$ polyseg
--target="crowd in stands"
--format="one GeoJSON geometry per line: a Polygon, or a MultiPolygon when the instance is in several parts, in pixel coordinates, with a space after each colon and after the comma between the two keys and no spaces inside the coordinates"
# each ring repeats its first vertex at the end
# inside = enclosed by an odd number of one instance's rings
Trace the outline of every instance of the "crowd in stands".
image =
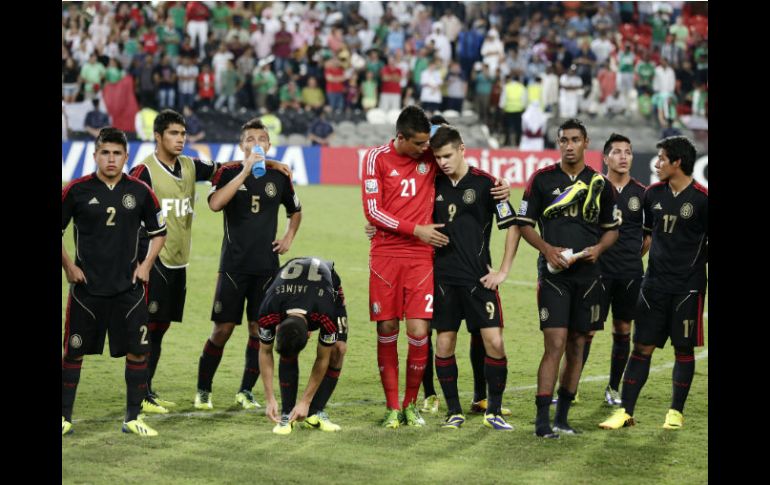
{"type": "Polygon", "coordinates": [[[523,136],[534,136],[521,121],[525,110],[536,111],[533,119],[551,116],[628,117],[665,129],[688,127],[707,129],[708,83],[708,2],[700,2],[302,2],[72,2],[62,3],[62,103],[93,100],[105,86],[130,75],[140,107],[156,110],[171,108],[193,114],[214,110],[230,114],[253,112],[281,118],[290,113],[306,113],[308,130],[322,110],[328,119],[380,109],[387,112],[416,102],[429,112],[473,110],[505,146],[518,146],[523,136]]]}

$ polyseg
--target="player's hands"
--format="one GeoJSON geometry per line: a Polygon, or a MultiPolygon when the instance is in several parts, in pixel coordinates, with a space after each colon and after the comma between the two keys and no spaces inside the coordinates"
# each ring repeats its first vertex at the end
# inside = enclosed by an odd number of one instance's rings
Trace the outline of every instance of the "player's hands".
{"type": "Polygon", "coordinates": [[[279,423],[280,421],[280,417],[278,411],[278,405],[273,395],[267,401],[265,411],[267,417],[274,422],[279,423]]]}
{"type": "Polygon", "coordinates": [[[364,226],[364,231],[368,239],[371,240],[375,235],[377,231],[377,227],[368,223],[364,226]]]}
{"type": "Polygon", "coordinates": [[[416,225],[414,229],[414,235],[424,242],[436,247],[441,247],[446,246],[449,242],[449,238],[436,229],[446,226],[443,224],[428,224],[426,225],[416,225]]]}
{"type": "Polygon", "coordinates": [[[271,160],[266,160],[265,163],[266,167],[271,168],[277,170],[285,175],[290,179],[292,179],[293,174],[289,166],[289,165],[281,163],[277,161],[271,160]]]}
{"type": "Polygon", "coordinates": [[[566,248],[552,246],[548,245],[543,255],[548,263],[549,263],[554,267],[562,270],[566,269],[570,266],[571,262],[566,260],[561,254],[566,248]]]}
{"type": "Polygon", "coordinates": [[[281,255],[285,254],[290,249],[293,239],[287,236],[281,239],[274,240],[272,243],[273,251],[281,255]]]}
{"type": "Polygon", "coordinates": [[[481,278],[480,277],[480,281],[486,289],[492,290],[496,290],[499,284],[501,284],[507,277],[507,273],[501,272],[493,269],[491,266],[487,265],[489,273],[481,278]]]}
{"type": "Polygon", "coordinates": [[[504,201],[509,199],[510,185],[507,179],[498,177],[495,181],[495,185],[491,189],[490,191],[496,201],[497,200],[504,201]]]}
{"type": "Polygon", "coordinates": [[[150,267],[144,263],[138,265],[134,272],[132,280],[132,284],[136,284],[137,279],[138,280],[143,283],[149,282],[150,267]]]}
{"type": "Polygon", "coordinates": [[[583,251],[574,255],[574,260],[583,259],[588,262],[592,263],[596,263],[601,253],[600,249],[598,245],[586,247],[583,251]]]}
{"type": "Polygon", "coordinates": [[[65,268],[65,274],[68,282],[72,284],[83,283],[87,283],[86,278],[81,268],[73,263],[65,268]]]}
{"type": "Polygon", "coordinates": [[[289,417],[289,421],[302,421],[306,418],[309,411],[309,403],[300,400],[295,406],[292,410],[289,417]]]}
{"type": "Polygon", "coordinates": [[[242,173],[247,175],[251,173],[252,168],[255,163],[265,160],[265,158],[257,153],[255,152],[254,147],[248,146],[245,148],[249,151],[247,155],[242,164],[243,168],[242,173]]]}

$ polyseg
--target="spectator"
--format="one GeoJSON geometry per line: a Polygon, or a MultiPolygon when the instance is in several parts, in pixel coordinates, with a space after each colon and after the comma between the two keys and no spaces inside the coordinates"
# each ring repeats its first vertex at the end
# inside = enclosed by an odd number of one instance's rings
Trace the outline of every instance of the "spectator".
{"type": "Polygon", "coordinates": [[[169,55],[164,55],[159,65],[155,67],[153,75],[154,82],[158,95],[158,105],[161,110],[165,108],[175,109],[175,101],[176,73],[170,62],[169,55]]]}
{"type": "Polygon", "coordinates": [[[559,82],[560,86],[559,107],[559,116],[562,118],[573,118],[577,116],[578,108],[579,98],[582,93],[583,82],[577,74],[577,68],[574,64],[569,70],[560,77],[559,82]]]}
{"type": "Polygon", "coordinates": [[[357,35],[360,41],[360,52],[366,52],[370,50],[373,46],[375,38],[375,33],[369,26],[368,22],[364,21],[363,26],[358,30],[357,35]]]}
{"type": "Polygon", "coordinates": [[[675,70],[676,82],[676,88],[675,92],[680,100],[687,99],[690,93],[695,87],[695,74],[692,68],[692,64],[689,60],[685,59],[682,64],[681,67],[675,70]]]}
{"type": "Polygon", "coordinates": [[[424,111],[432,113],[440,110],[443,98],[441,90],[443,83],[440,69],[442,62],[440,58],[434,57],[426,70],[422,72],[420,80],[420,103],[424,111]]]}
{"type": "Polygon", "coordinates": [[[683,24],[683,20],[681,16],[678,16],[674,24],[669,27],[669,33],[674,36],[675,40],[675,45],[683,51],[687,49],[689,38],[689,29],[683,24]]]}
{"type": "Polygon", "coordinates": [[[206,135],[202,123],[189,105],[183,105],[183,114],[185,118],[187,138],[187,142],[191,143],[195,143],[203,139],[206,135]]]}
{"type": "Polygon", "coordinates": [[[528,105],[522,116],[522,133],[521,142],[519,145],[519,150],[543,151],[545,144],[546,125],[548,117],[541,108],[539,100],[530,100],[528,105]]]}
{"type": "Polygon", "coordinates": [[[235,112],[236,108],[236,93],[240,90],[243,85],[244,81],[236,69],[232,60],[228,60],[226,69],[222,74],[221,89],[218,93],[214,108],[224,112],[224,104],[227,103],[228,110],[231,114],[235,112]]]}
{"type": "Polygon", "coordinates": [[[211,10],[211,29],[216,39],[221,41],[224,40],[231,23],[231,13],[230,9],[227,5],[227,2],[221,1],[217,1],[215,6],[211,10]]]}
{"type": "Polygon", "coordinates": [[[154,76],[155,66],[151,55],[144,55],[144,61],[138,69],[135,77],[135,81],[138,93],[138,97],[141,104],[145,106],[155,106],[156,101],[155,98],[155,89],[154,76]]]}
{"type": "Polygon", "coordinates": [[[223,74],[227,68],[227,67],[234,59],[233,53],[228,50],[224,42],[220,42],[217,51],[212,60],[212,65],[215,76],[215,87],[218,94],[222,89],[222,84],[223,74]]]}
{"type": "MultiPolygon", "coordinates": [[[[236,60],[236,67],[242,79],[246,80],[250,80],[256,64],[252,49],[249,45],[245,50],[241,56],[236,60]]],[[[240,99],[239,103],[243,106],[251,108],[255,107],[253,92],[250,82],[244,82],[242,89],[236,94],[240,99]]]]}
{"type": "Polygon", "coordinates": [[[325,110],[320,110],[318,114],[318,118],[313,122],[311,124],[308,131],[308,137],[311,141],[313,146],[329,146],[334,133],[334,130],[332,126],[326,119],[326,115],[325,110]]]}
{"type": "Polygon", "coordinates": [[[197,45],[199,58],[205,57],[204,45],[207,41],[209,37],[208,26],[208,19],[210,15],[208,8],[204,4],[204,2],[196,1],[191,1],[186,4],[187,33],[191,38],[195,47],[197,45]]]}
{"type": "Polygon", "coordinates": [[[655,68],[653,83],[653,91],[659,93],[674,94],[675,90],[675,85],[676,79],[674,70],[669,64],[667,58],[661,58],[661,64],[655,68]]]}
{"type": "Polygon", "coordinates": [[[603,115],[610,119],[616,116],[624,116],[626,111],[626,102],[621,97],[620,91],[616,91],[605,100],[601,108],[603,115]]]}
{"type": "Polygon", "coordinates": [[[392,110],[401,110],[401,84],[404,74],[396,64],[396,59],[393,55],[389,55],[387,64],[380,70],[381,90],[379,108],[385,111],[392,110]]]}
{"type": "Polygon", "coordinates": [[[188,57],[182,57],[181,62],[177,67],[176,71],[178,83],[179,103],[180,106],[193,106],[195,102],[196,86],[196,81],[199,76],[199,68],[193,63],[193,59],[188,57]]]}
{"type": "Polygon", "coordinates": [[[593,76],[593,69],[597,62],[597,58],[591,50],[588,40],[583,40],[581,43],[580,48],[577,54],[574,58],[573,62],[577,67],[577,75],[581,78],[583,86],[591,87],[591,80],[593,76]]]}
{"type": "Polygon", "coordinates": [[[144,106],[135,114],[135,130],[138,138],[143,141],[148,142],[154,141],[154,135],[153,130],[155,118],[158,116],[158,112],[148,106],[144,106]]]}
{"type": "Polygon", "coordinates": [[[215,77],[211,70],[210,66],[207,64],[203,64],[202,71],[199,75],[197,80],[198,86],[198,96],[199,106],[206,110],[211,107],[215,96],[215,77]]]}
{"type": "Polygon", "coordinates": [[[508,81],[504,86],[497,106],[502,110],[505,129],[505,137],[503,145],[508,146],[517,146],[522,134],[522,115],[527,105],[527,89],[521,81],[521,75],[515,72],[508,77],[508,81]]]}
{"type": "Polygon", "coordinates": [[[575,31],[579,36],[590,34],[592,26],[590,21],[587,17],[585,10],[581,10],[578,15],[573,17],[568,21],[567,26],[575,31]]]}
{"type": "Polygon", "coordinates": [[[361,85],[361,105],[365,112],[377,106],[377,92],[378,90],[377,81],[372,71],[367,70],[365,76],[366,76],[364,81],[361,85]]]}
{"type": "MultiPolygon", "coordinates": [[[[232,20],[233,25],[228,31],[225,36],[225,42],[231,50],[237,49],[244,50],[249,44],[251,36],[249,32],[242,23],[242,20],[232,20]]],[[[236,57],[240,57],[239,56],[236,52],[236,57]]]]}
{"type": "Polygon", "coordinates": [[[124,71],[120,67],[116,58],[110,58],[105,74],[105,84],[111,84],[116,83],[122,79],[125,75],[124,71]]]}
{"type": "Polygon", "coordinates": [[[153,56],[156,54],[159,48],[159,41],[157,33],[155,29],[148,29],[142,34],[141,39],[142,49],[143,53],[153,56]]]}
{"type": "Polygon", "coordinates": [[[256,101],[256,108],[261,110],[266,108],[269,99],[275,96],[277,92],[277,79],[271,69],[271,63],[274,57],[270,56],[260,60],[253,72],[252,81],[252,87],[256,101]]]}
{"type": "Polygon", "coordinates": [[[358,75],[356,71],[353,71],[345,87],[345,107],[346,111],[356,111],[362,109],[361,102],[361,95],[362,97],[361,87],[358,81],[358,75]]]}
{"type": "Polygon", "coordinates": [[[477,62],[473,69],[472,80],[474,87],[474,108],[481,122],[488,125],[490,121],[490,98],[492,87],[495,81],[494,77],[489,73],[489,65],[477,62]]]}
{"type": "Polygon", "coordinates": [[[556,106],[559,101],[559,77],[554,73],[554,69],[552,65],[546,67],[546,71],[542,78],[543,90],[543,107],[545,112],[552,113],[555,109],[556,106]]]}
{"type": "Polygon", "coordinates": [[[379,55],[379,51],[376,49],[371,49],[367,54],[366,66],[366,70],[372,72],[376,81],[379,83],[381,71],[384,65],[379,55]]]}
{"type": "Polygon", "coordinates": [[[279,31],[275,33],[273,47],[273,54],[275,58],[275,69],[279,76],[283,73],[286,65],[289,61],[292,51],[291,46],[293,38],[292,33],[286,30],[285,23],[281,20],[279,31]]]}
{"type": "Polygon", "coordinates": [[[279,112],[286,110],[302,111],[301,94],[297,87],[296,82],[291,78],[286,85],[285,83],[279,90],[279,101],[280,103],[279,112]]]}
{"type": "Polygon", "coordinates": [[[708,45],[706,41],[702,41],[695,49],[693,55],[695,60],[696,74],[696,80],[701,83],[706,84],[708,83],[708,45]]]}
{"type": "Polygon", "coordinates": [[[266,34],[264,30],[264,25],[260,23],[255,25],[255,29],[252,33],[249,41],[258,59],[263,59],[267,57],[271,54],[273,45],[273,36],[266,34]]]}
{"type": "Polygon", "coordinates": [[[301,99],[305,110],[311,110],[317,112],[323,108],[325,104],[325,100],[323,92],[318,85],[318,80],[314,77],[309,77],[307,80],[307,84],[301,91],[301,99]]]}
{"type": "Polygon", "coordinates": [[[402,106],[406,106],[418,104],[414,96],[414,89],[410,86],[405,87],[404,95],[402,101],[402,106]]]}
{"type": "Polygon", "coordinates": [[[77,66],[74,59],[71,57],[67,57],[62,73],[62,91],[63,101],[66,103],[74,103],[77,97],[79,90],[79,82],[80,70],[77,66]]]}
{"type": "Polygon", "coordinates": [[[602,103],[610,96],[617,91],[617,78],[616,73],[612,71],[607,63],[601,64],[601,66],[597,75],[597,79],[599,86],[599,102],[602,103]]]}
{"type": "Polygon", "coordinates": [[[628,99],[630,92],[634,87],[634,75],[635,55],[631,48],[631,44],[626,43],[623,51],[618,53],[617,60],[620,93],[624,99],[628,99]]]}
{"type": "Polygon", "coordinates": [[[671,66],[675,68],[679,68],[684,58],[684,52],[681,48],[677,46],[672,35],[668,34],[666,37],[665,41],[660,50],[660,55],[661,59],[666,59],[671,66]]]}
{"type": "Polygon", "coordinates": [[[600,5],[597,10],[596,14],[591,18],[591,22],[594,32],[601,33],[607,33],[614,27],[614,22],[612,18],[606,11],[604,6],[600,5]]]}
{"type": "Polygon", "coordinates": [[[174,19],[169,16],[166,20],[164,25],[160,28],[159,35],[159,41],[165,54],[169,56],[172,66],[176,66],[178,64],[178,60],[180,53],[180,46],[182,39],[182,37],[175,27],[174,23],[174,19]]]}
{"type": "Polygon", "coordinates": [[[655,66],[650,60],[649,52],[644,51],[641,58],[637,63],[635,67],[636,79],[636,87],[637,91],[641,91],[643,89],[652,90],[652,85],[655,74],[655,66]]]}
{"type": "Polygon", "coordinates": [[[662,16],[660,11],[656,11],[648,21],[652,28],[652,48],[658,51],[663,44],[668,30],[668,24],[662,16]]]}
{"type": "Polygon", "coordinates": [[[192,44],[192,40],[189,35],[185,34],[182,42],[179,48],[179,54],[181,58],[187,57],[192,58],[197,60],[198,54],[196,50],[192,44]]]}
{"type": "Polygon", "coordinates": [[[80,82],[84,87],[85,100],[89,100],[93,99],[101,88],[106,71],[105,66],[97,61],[96,53],[92,52],[89,57],[87,62],[82,67],[79,74],[80,82]]]}
{"type": "Polygon", "coordinates": [[[444,101],[447,110],[454,110],[460,113],[462,112],[463,102],[467,93],[467,83],[463,76],[460,65],[456,62],[452,62],[445,79],[446,89],[446,94],[444,101]]]}
{"type": "Polygon", "coordinates": [[[97,98],[92,99],[93,110],[88,112],[86,115],[84,125],[86,131],[95,139],[98,137],[99,132],[102,128],[110,125],[111,123],[110,118],[108,114],[100,110],[100,99],[97,98]]]}
{"type": "Polygon", "coordinates": [[[608,61],[611,55],[614,53],[615,49],[614,45],[608,38],[606,33],[602,32],[598,37],[591,42],[590,47],[595,56],[596,64],[600,65],[608,61]]]}
{"type": "Polygon", "coordinates": [[[707,118],[707,113],[708,93],[706,90],[705,84],[701,82],[696,82],[694,90],[687,94],[687,98],[691,103],[691,109],[692,115],[703,118],[707,118]]]}
{"type": "Polygon", "coordinates": [[[481,47],[481,55],[483,58],[483,63],[488,65],[491,73],[496,73],[505,56],[503,44],[496,29],[493,28],[488,31],[485,39],[481,47]]]}
{"type": "Polygon", "coordinates": [[[406,35],[403,29],[397,20],[393,20],[390,22],[390,26],[386,41],[386,55],[392,55],[397,49],[403,50],[405,46],[406,35]]]}
{"type": "MultiPolygon", "coordinates": [[[[336,112],[341,112],[344,108],[345,103],[344,94],[345,90],[344,83],[346,80],[345,72],[339,59],[335,56],[328,60],[325,67],[324,73],[326,84],[326,96],[332,109],[336,112]]],[[[375,103],[376,105],[376,96],[375,103]]]]}
{"type": "Polygon", "coordinates": [[[481,60],[481,46],[484,40],[483,20],[477,19],[474,23],[474,28],[466,30],[464,26],[459,33],[457,42],[456,53],[466,78],[470,78],[473,66],[481,60]]]}

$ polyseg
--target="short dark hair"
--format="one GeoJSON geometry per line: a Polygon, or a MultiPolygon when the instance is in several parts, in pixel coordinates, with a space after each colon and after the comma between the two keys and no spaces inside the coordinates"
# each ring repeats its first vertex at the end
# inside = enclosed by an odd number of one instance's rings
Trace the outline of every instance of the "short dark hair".
{"type": "Polygon", "coordinates": [[[430,133],[430,121],[422,108],[415,105],[409,105],[403,109],[398,118],[396,124],[396,128],[397,134],[400,133],[407,139],[412,137],[417,133],[430,133]]]}
{"type": "Polygon", "coordinates": [[[275,342],[276,351],[282,356],[289,357],[298,355],[300,351],[304,349],[307,343],[308,337],[308,326],[304,318],[294,315],[288,315],[277,327],[275,342]]]}
{"type": "Polygon", "coordinates": [[[186,123],[182,114],[170,109],[163,109],[154,120],[153,129],[154,133],[163,134],[170,124],[179,124],[186,127],[186,123]]]}
{"type": "Polygon", "coordinates": [[[575,118],[568,119],[559,126],[558,133],[560,137],[564,130],[569,129],[579,129],[581,132],[584,138],[588,138],[586,129],[583,123],[579,119],[575,118]]]}
{"type": "Polygon", "coordinates": [[[431,125],[436,125],[449,124],[449,122],[440,114],[435,114],[430,117],[429,121],[430,121],[431,125]]]}
{"type": "Polygon", "coordinates": [[[263,130],[267,133],[269,139],[269,131],[260,118],[254,118],[251,119],[245,123],[241,126],[241,140],[246,130],[253,129],[263,130]]]}
{"type": "Polygon", "coordinates": [[[656,148],[664,149],[670,162],[681,160],[680,166],[685,175],[690,176],[693,171],[696,158],[696,150],[691,140],[684,136],[671,136],[661,140],[656,144],[656,148]]]}
{"type": "Polygon", "coordinates": [[[438,128],[433,136],[430,140],[430,147],[434,150],[441,148],[448,144],[451,144],[453,148],[457,148],[464,143],[462,138],[459,132],[456,128],[449,125],[443,125],[438,128]]]}
{"type": "Polygon", "coordinates": [[[629,138],[623,135],[616,133],[612,133],[605,143],[603,150],[605,156],[609,155],[612,148],[612,144],[616,142],[623,142],[627,143],[631,146],[631,142],[629,138]]]}
{"type": "Polygon", "coordinates": [[[105,143],[113,143],[122,145],[126,153],[128,144],[126,135],[123,131],[113,127],[105,127],[100,130],[95,142],[96,150],[101,145],[105,143]]]}

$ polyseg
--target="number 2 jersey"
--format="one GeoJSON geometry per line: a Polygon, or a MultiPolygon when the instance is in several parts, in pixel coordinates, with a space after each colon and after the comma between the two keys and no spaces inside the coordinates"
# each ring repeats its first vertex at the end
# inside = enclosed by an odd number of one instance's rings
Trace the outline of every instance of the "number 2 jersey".
{"type": "Polygon", "coordinates": [[[680,294],[692,291],[705,292],[707,282],[706,271],[706,264],[708,260],[708,190],[694,181],[678,194],[674,195],[669,184],[664,182],[650,185],[644,195],[643,206],[645,220],[644,225],[645,234],[651,234],[652,240],[649,255],[647,271],[642,284],[644,288],[651,288],[664,293],[680,294]]]}
{"type": "Polygon", "coordinates": [[[272,344],[275,338],[277,325],[293,310],[299,310],[307,319],[309,331],[319,330],[319,342],[323,345],[333,345],[337,340],[338,332],[346,332],[347,318],[344,296],[340,279],[334,268],[334,262],[312,257],[292,258],[278,270],[275,277],[266,292],[260,307],[258,319],[260,341],[266,344],[272,344]]]}
{"type": "Polygon", "coordinates": [[[371,242],[370,256],[375,256],[432,258],[433,250],[431,246],[421,241],[413,235],[415,225],[431,224],[435,191],[434,183],[438,168],[431,150],[427,150],[418,160],[397,153],[392,139],[389,144],[370,149],[363,158],[362,195],[365,217],[372,224],[376,226],[378,230],[371,242]]]}

